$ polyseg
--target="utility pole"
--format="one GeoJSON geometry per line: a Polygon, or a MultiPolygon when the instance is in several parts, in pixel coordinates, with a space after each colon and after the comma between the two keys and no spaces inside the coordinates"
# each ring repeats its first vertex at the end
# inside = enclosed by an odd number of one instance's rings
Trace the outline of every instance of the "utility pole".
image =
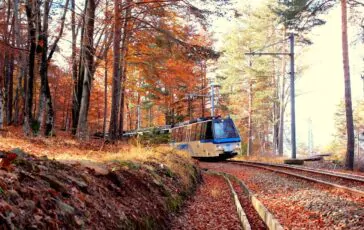
{"type": "MultiPolygon", "coordinates": [[[[252,92],[252,79],[249,79],[248,98],[249,96],[248,103],[248,141],[247,152],[247,156],[249,156],[252,154],[253,150],[252,130],[252,103],[253,99],[252,92]]],[[[249,66],[250,70],[252,66],[252,61],[250,57],[249,59],[249,66]]]]}
{"type": "Polygon", "coordinates": [[[292,32],[289,37],[290,43],[290,89],[291,109],[291,141],[292,147],[291,145],[292,151],[292,159],[296,159],[296,132],[295,113],[295,82],[294,84],[295,79],[294,54],[294,35],[292,32]]]}
{"type": "Polygon", "coordinates": [[[254,52],[244,53],[247,55],[254,55],[259,56],[266,55],[273,56],[288,55],[290,58],[290,89],[291,111],[291,155],[292,159],[296,159],[296,138],[295,107],[295,85],[294,83],[295,79],[295,75],[294,44],[294,35],[292,32],[289,36],[290,46],[290,52],[288,53],[278,53],[260,52],[258,53],[254,52]]]}

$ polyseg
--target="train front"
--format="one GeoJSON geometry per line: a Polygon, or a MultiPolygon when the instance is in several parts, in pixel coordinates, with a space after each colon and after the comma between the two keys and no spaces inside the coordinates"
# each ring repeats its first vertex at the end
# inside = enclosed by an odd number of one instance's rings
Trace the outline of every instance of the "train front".
{"type": "Polygon", "coordinates": [[[225,119],[213,119],[212,121],[213,135],[213,144],[215,145],[216,151],[218,154],[219,158],[224,159],[231,158],[237,155],[241,150],[241,139],[237,129],[236,128],[231,118],[227,118],[225,119]]]}

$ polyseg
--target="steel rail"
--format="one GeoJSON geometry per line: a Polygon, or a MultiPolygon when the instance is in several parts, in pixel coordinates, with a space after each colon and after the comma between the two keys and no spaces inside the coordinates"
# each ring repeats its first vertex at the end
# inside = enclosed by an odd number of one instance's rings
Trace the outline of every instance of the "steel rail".
{"type": "Polygon", "coordinates": [[[235,162],[244,162],[248,163],[257,164],[265,166],[269,166],[274,167],[292,169],[307,172],[315,173],[327,176],[337,177],[338,178],[350,180],[359,182],[364,183],[364,176],[358,175],[354,175],[346,173],[336,172],[332,172],[325,170],[315,169],[309,168],[302,166],[289,165],[281,164],[267,163],[248,161],[240,161],[230,160],[228,161],[235,162]]]}
{"type": "Polygon", "coordinates": [[[272,167],[268,165],[262,166],[265,164],[263,163],[259,163],[253,162],[255,163],[250,162],[236,161],[226,161],[230,163],[242,165],[253,167],[260,168],[270,171],[288,175],[292,176],[309,181],[325,185],[336,188],[336,189],[347,192],[353,195],[364,197],[364,191],[363,191],[356,189],[351,188],[337,184],[317,179],[312,178],[305,176],[281,170],[270,168],[268,167],[272,167]]]}

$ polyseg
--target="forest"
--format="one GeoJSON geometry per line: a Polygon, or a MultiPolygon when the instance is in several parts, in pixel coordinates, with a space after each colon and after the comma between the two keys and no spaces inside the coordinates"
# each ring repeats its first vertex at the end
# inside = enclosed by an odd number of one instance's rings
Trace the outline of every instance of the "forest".
{"type": "MultiPolygon", "coordinates": [[[[253,7],[247,2],[200,0],[35,0],[2,0],[0,4],[0,51],[0,128],[21,127],[26,136],[51,136],[64,131],[84,141],[96,135],[115,140],[128,130],[167,125],[210,115],[211,101],[211,85],[217,82],[220,87],[215,88],[215,115],[229,115],[235,119],[243,139],[246,153],[270,153],[283,155],[287,124],[290,85],[287,79],[289,72],[289,57],[264,56],[257,58],[244,54],[251,52],[285,53],[289,51],[289,34],[295,33],[297,46],[308,46],[312,43],[307,35],[313,28],[326,24],[322,16],[340,3],[334,0],[306,1],[270,1],[259,7],[253,7]],[[224,47],[216,49],[212,28],[213,22],[222,16],[235,24],[231,32],[223,36],[224,47]]],[[[347,156],[353,155],[354,141],[350,85],[346,85],[345,103],[347,123],[348,146],[347,156]]],[[[347,7],[351,17],[343,16],[343,22],[362,26],[362,2],[354,0],[340,2],[347,7]]],[[[306,67],[298,63],[296,69],[297,78],[306,67]]],[[[345,82],[350,84],[350,77],[346,71],[345,82]]],[[[299,60],[301,49],[295,54],[299,60]]],[[[348,69],[348,63],[343,66],[348,69]]]]}
{"type": "Polygon", "coordinates": [[[2,15],[1,22],[1,85],[3,89],[1,97],[1,126],[22,125],[26,135],[38,135],[51,136],[58,129],[66,130],[80,138],[86,138],[96,132],[109,133],[111,138],[116,138],[125,130],[136,129],[137,115],[140,110],[142,126],[153,126],[171,123],[177,116],[177,112],[180,116],[187,117],[180,109],[186,103],[182,98],[188,93],[205,87],[205,63],[207,59],[218,55],[210,48],[211,43],[205,30],[205,23],[194,25],[190,21],[201,21],[203,17],[201,11],[188,2],[178,1],[69,1],[3,1],[0,6],[2,15]]]}
{"type": "Polygon", "coordinates": [[[364,229],[364,76],[363,72],[364,0],[77,0],[0,0],[0,229],[267,229],[364,229]],[[332,138],[327,146],[318,145],[320,138],[316,133],[324,133],[332,138]],[[315,114],[327,121],[318,132],[315,114]],[[308,118],[307,125],[295,117],[308,118]],[[302,98],[311,99],[305,107],[302,98]],[[309,133],[301,133],[305,125],[309,133]]]}

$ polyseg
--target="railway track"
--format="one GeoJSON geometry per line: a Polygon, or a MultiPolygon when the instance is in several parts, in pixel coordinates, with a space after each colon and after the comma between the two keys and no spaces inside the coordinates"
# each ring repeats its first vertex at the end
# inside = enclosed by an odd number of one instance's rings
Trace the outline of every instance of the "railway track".
{"type": "Polygon", "coordinates": [[[288,175],[314,182],[326,185],[342,191],[347,192],[355,196],[364,197],[364,177],[360,176],[355,176],[350,174],[338,173],[329,172],[325,170],[311,169],[304,167],[292,166],[279,164],[265,163],[245,161],[241,161],[229,160],[228,163],[241,165],[259,168],[267,170],[274,172],[288,175]]]}
{"type": "Polygon", "coordinates": [[[205,173],[222,177],[226,182],[230,189],[231,195],[234,201],[236,209],[237,214],[242,227],[245,230],[258,229],[283,230],[283,228],[278,221],[256,197],[248,188],[245,184],[236,177],[230,174],[225,173],[221,172],[217,172],[212,170],[206,170],[205,173]]]}

